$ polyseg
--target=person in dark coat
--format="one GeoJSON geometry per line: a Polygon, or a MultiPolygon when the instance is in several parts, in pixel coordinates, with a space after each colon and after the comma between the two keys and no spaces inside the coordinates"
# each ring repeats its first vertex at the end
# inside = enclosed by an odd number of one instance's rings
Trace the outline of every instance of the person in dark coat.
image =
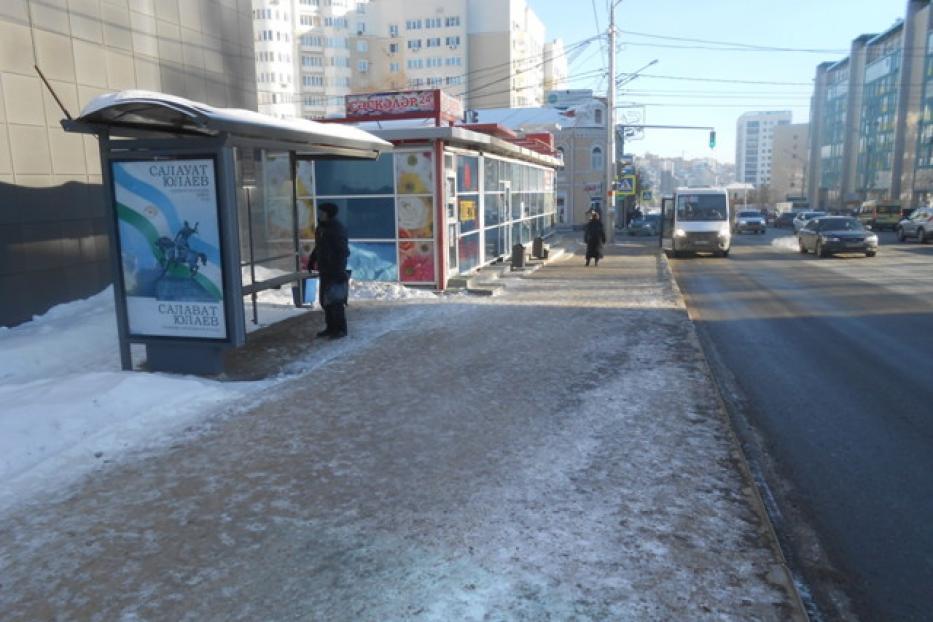
{"type": "Polygon", "coordinates": [[[606,241],[606,237],[598,212],[593,211],[584,231],[584,241],[586,245],[586,266],[590,266],[590,259],[594,260],[596,267],[603,256],[602,250],[603,245],[606,241]]]}
{"type": "Polygon", "coordinates": [[[319,301],[324,311],[326,328],[316,334],[320,337],[341,338],[347,336],[347,325],[345,313],[345,307],[347,303],[349,278],[347,272],[347,261],[350,254],[346,228],[337,219],[338,205],[331,203],[324,203],[318,206],[318,227],[315,233],[315,247],[309,259],[309,270],[318,272],[320,280],[319,287],[319,301]]]}

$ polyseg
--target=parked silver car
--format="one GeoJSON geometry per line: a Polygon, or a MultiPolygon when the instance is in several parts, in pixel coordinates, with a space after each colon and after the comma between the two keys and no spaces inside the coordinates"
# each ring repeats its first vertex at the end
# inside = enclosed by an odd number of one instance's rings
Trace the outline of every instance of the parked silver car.
{"type": "Polygon", "coordinates": [[[793,222],[794,230],[796,234],[812,219],[826,216],[826,213],[821,211],[806,211],[798,213],[793,222]]]}
{"type": "Polygon", "coordinates": [[[759,211],[749,210],[743,210],[738,213],[733,228],[733,233],[741,233],[748,232],[764,234],[766,229],[766,222],[764,217],[759,211]]]}
{"type": "Polygon", "coordinates": [[[907,238],[915,238],[922,244],[933,238],[933,208],[918,208],[911,213],[909,217],[902,220],[896,225],[897,239],[901,242],[905,242],[907,238]]]}

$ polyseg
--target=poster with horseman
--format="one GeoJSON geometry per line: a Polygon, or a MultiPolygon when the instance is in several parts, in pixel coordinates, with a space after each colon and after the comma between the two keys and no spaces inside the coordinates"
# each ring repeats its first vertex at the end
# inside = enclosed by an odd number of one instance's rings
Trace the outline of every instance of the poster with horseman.
{"type": "Polygon", "coordinates": [[[225,339],[227,335],[225,316],[215,166],[214,159],[176,159],[172,160],[126,161],[111,162],[126,305],[130,334],[140,336],[189,337],[204,339],[225,339]]]}

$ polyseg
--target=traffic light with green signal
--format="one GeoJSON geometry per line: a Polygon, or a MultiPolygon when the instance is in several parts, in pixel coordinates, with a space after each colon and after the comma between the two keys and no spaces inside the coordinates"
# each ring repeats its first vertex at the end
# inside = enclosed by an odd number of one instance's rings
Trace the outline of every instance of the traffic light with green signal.
{"type": "Polygon", "coordinates": [[[716,144],[716,131],[714,130],[710,131],[709,138],[709,146],[711,149],[715,148],[716,144]]]}

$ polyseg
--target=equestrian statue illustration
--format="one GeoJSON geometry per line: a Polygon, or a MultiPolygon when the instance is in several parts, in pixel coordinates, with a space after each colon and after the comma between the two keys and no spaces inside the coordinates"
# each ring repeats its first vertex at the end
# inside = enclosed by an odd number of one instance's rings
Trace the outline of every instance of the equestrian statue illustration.
{"type": "Polygon", "coordinates": [[[173,268],[177,266],[184,266],[188,268],[190,278],[194,278],[198,272],[201,265],[207,265],[207,258],[205,254],[191,249],[189,245],[189,239],[198,232],[198,221],[192,228],[187,221],[184,221],[184,226],[178,232],[173,240],[166,236],[159,237],[154,246],[160,251],[156,255],[161,257],[160,262],[163,269],[160,278],[173,268]]]}

